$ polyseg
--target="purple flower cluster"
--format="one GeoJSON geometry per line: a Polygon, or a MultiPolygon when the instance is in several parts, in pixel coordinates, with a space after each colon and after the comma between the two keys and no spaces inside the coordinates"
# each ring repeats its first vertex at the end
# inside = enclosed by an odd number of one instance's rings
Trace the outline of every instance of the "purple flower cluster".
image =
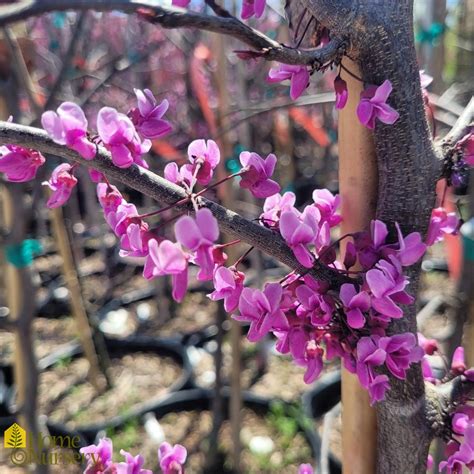
{"type": "MultiPolygon", "coordinates": [[[[65,102],[58,107],[57,111],[45,111],[41,119],[42,126],[54,142],[68,147],[80,154],[86,160],[93,160],[96,155],[96,141],[104,145],[111,154],[112,161],[117,167],[127,168],[133,164],[148,168],[147,164],[142,157],[151,147],[151,140],[162,136],[171,130],[171,125],[162,118],[168,108],[168,102],[165,100],[158,104],[150,90],[135,90],[138,105],[126,115],[111,107],[104,107],[99,110],[97,117],[97,140],[90,136],[88,130],[88,122],[82,109],[74,103],[65,102]]],[[[28,181],[34,178],[38,169],[45,161],[40,153],[19,147],[9,146],[3,150],[3,155],[0,159],[0,172],[4,172],[10,181],[28,181]]],[[[72,167],[68,165],[60,165],[54,170],[50,180],[44,183],[50,187],[53,192],[48,202],[48,207],[57,207],[63,205],[69,198],[77,180],[72,174],[72,167]]],[[[103,181],[103,175],[92,168],[90,172],[91,179],[95,182],[103,181]]]]}
{"type": "MultiPolygon", "coordinates": [[[[142,468],[144,461],[142,455],[133,456],[124,450],[120,450],[120,454],[125,458],[125,462],[113,462],[113,442],[108,438],[101,438],[97,445],[91,445],[81,449],[80,451],[85,457],[87,464],[84,474],[153,474],[151,470],[142,468]]],[[[172,446],[168,442],[163,442],[160,446],[157,454],[159,461],[161,470],[163,474],[184,474],[184,465],[187,456],[187,452],[185,448],[179,444],[172,446]]]]}

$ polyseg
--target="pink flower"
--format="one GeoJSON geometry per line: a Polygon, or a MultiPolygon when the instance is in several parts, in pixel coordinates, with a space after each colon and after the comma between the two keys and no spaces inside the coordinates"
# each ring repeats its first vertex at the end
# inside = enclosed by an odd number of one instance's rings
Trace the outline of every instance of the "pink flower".
{"type": "Polygon", "coordinates": [[[92,182],[97,183],[104,181],[104,176],[102,173],[95,169],[91,168],[89,168],[88,171],[89,176],[92,182]]]}
{"type": "Polygon", "coordinates": [[[311,465],[309,464],[301,464],[298,469],[298,474],[314,474],[314,471],[311,465]]]}
{"type": "Polygon", "coordinates": [[[377,220],[372,220],[370,227],[370,235],[366,232],[360,232],[354,236],[354,242],[359,258],[359,260],[362,266],[367,269],[372,268],[375,263],[386,255],[386,250],[388,246],[385,244],[386,238],[388,235],[388,230],[385,224],[381,221],[377,220]]]}
{"type": "Polygon", "coordinates": [[[250,329],[247,337],[249,341],[255,342],[265,336],[269,331],[276,330],[276,331],[288,329],[288,322],[280,306],[283,291],[281,285],[277,283],[267,283],[263,291],[257,289],[243,288],[239,302],[239,309],[240,315],[231,316],[238,321],[250,322],[250,329]]]}
{"type": "Polygon", "coordinates": [[[165,99],[158,105],[153,93],[148,89],[141,90],[137,89],[133,89],[137,98],[137,108],[130,110],[130,117],[138,132],[144,139],[156,139],[168,133],[172,130],[170,123],[162,119],[169,106],[169,102],[165,99]]]}
{"type": "Polygon", "coordinates": [[[422,241],[420,233],[416,232],[410,234],[404,238],[399,227],[398,223],[396,223],[397,233],[398,233],[399,249],[397,252],[397,258],[403,266],[409,266],[415,263],[423,256],[426,251],[426,245],[422,241]]]}
{"type": "Polygon", "coordinates": [[[96,146],[87,139],[87,129],[88,123],[83,111],[78,105],[71,102],[64,102],[58,107],[57,112],[47,111],[42,114],[41,122],[43,127],[52,139],[57,143],[65,145],[79,153],[84,159],[89,160],[93,159],[96,154],[96,146]]]}
{"type": "Polygon", "coordinates": [[[324,352],[322,348],[318,346],[315,340],[311,340],[306,343],[305,350],[305,355],[303,359],[296,359],[295,362],[299,365],[306,366],[306,371],[303,378],[305,383],[309,384],[315,381],[319,376],[322,370],[323,366],[323,361],[322,356],[324,352]]]}
{"type": "Polygon", "coordinates": [[[339,110],[343,109],[347,102],[348,98],[348,94],[347,83],[338,75],[334,81],[334,85],[336,96],[335,108],[339,110]]]}
{"type": "Polygon", "coordinates": [[[216,220],[209,209],[203,208],[197,211],[194,219],[190,216],[183,216],[175,223],[175,231],[176,239],[183,245],[195,253],[194,261],[200,268],[198,275],[198,279],[202,281],[212,279],[215,264],[212,251],[214,243],[219,239],[219,228],[216,220]]]}
{"type": "Polygon", "coordinates": [[[296,197],[294,193],[290,192],[285,192],[283,195],[275,194],[265,199],[263,207],[264,212],[261,214],[260,219],[263,223],[271,227],[278,225],[279,220],[282,212],[292,210],[296,201],[296,197]]]}
{"type": "Polygon", "coordinates": [[[2,155],[0,158],[0,172],[5,173],[7,180],[11,182],[26,182],[35,178],[38,168],[43,165],[46,161],[42,154],[34,150],[13,145],[8,145],[0,148],[0,152],[2,155]]]}
{"type": "Polygon", "coordinates": [[[241,15],[241,19],[247,19],[252,17],[259,18],[261,17],[264,11],[266,4],[266,0],[243,0],[241,15]]]}
{"type": "Polygon", "coordinates": [[[148,140],[141,141],[131,120],[125,115],[110,107],[103,107],[99,112],[97,118],[97,125],[98,133],[105,146],[110,152],[112,156],[112,160],[117,167],[122,168],[129,168],[134,162],[142,166],[147,167],[146,163],[141,159],[141,155],[149,151],[152,143],[148,140]]]}
{"type": "Polygon", "coordinates": [[[158,455],[160,464],[163,474],[184,474],[184,468],[183,466],[186,461],[187,455],[187,451],[185,447],[179,444],[172,446],[168,442],[163,442],[160,446],[158,451],[158,455]]]}
{"type": "Polygon", "coordinates": [[[298,261],[300,263],[307,268],[311,268],[314,262],[314,255],[308,250],[307,246],[315,241],[318,235],[319,227],[319,213],[316,208],[307,206],[302,214],[299,216],[296,210],[282,212],[279,225],[280,229],[280,233],[292,250],[298,261]]]}
{"type": "Polygon", "coordinates": [[[168,240],[164,240],[160,243],[155,239],[150,239],[148,243],[148,249],[149,253],[146,259],[143,274],[146,279],[151,279],[159,276],[172,275],[172,295],[176,302],[182,301],[186,292],[187,286],[188,274],[187,269],[188,265],[186,256],[179,245],[168,240]]]}
{"type": "Polygon", "coordinates": [[[128,226],[132,223],[136,223],[140,222],[140,218],[138,216],[138,212],[135,205],[134,205],[124,200],[117,206],[116,210],[106,213],[105,216],[107,222],[116,235],[116,236],[120,238],[127,233],[128,226]]]}
{"type": "Polygon", "coordinates": [[[435,377],[428,359],[425,355],[425,357],[423,357],[421,361],[421,365],[422,373],[424,380],[434,384],[436,384],[437,380],[435,377]]]}
{"type": "Polygon", "coordinates": [[[443,234],[453,234],[457,231],[459,224],[459,220],[455,212],[448,213],[444,208],[441,207],[433,209],[426,238],[426,245],[430,246],[437,242],[441,241],[443,238],[443,234]]]}
{"type": "Polygon", "coordinates": [[[389,386],[388,377],[385,375],[375,375],[374,368],[384,364],[386,357],[386,353],[383,347],[384,344],[380,344],[381,340],[380,336],[373,336],[371,337],[362,337],[357,344],[357,357],[356,372],[360,382],[363,387],[368,389],[371,400],[371,404],[384,399],[385,393],[389,386]]]}
{"type": "Polygon", "coordinates": [[[375,129],[375,119],[377,118],[382,122],[386,124],[393,124],[398,120],[399,116],[398,112],[388,105],[386,102],[392,90],[392,83],[386,79],[381,86],[370,86],[361,93],[361,99],[357,109],[357,114],[361,123],[370,129],[375,129]]]}
{"type": "Polygon", "coordinates": [[[464,435],[469,425],[474,422],[474,406],[464,405],[457,409],[452,419],[452,427],[454,432],[459,435],[464,435]]]}
{"type": "Polygon", "coordinates": [[[381,374],[374,376],[368,388],[369,392],[370,400],[371,405],[379,401],[384,400],[386,391],[390,388],[388,376],[381,374]]]}
{"type": "Polygon", "coordinates": [[[321,220],[329,223],[330,227],[333,227],[337,225],[342,221],[342,217],[338,214],[335,213],[339,207],[340,203],[340,195],[334,195],[327,189],[317,189],[313,191],[312,196],[313,200],[321,215],[321,220]]]}
{"type": "Polygon", "coordinates": [[[125,202],[121,194],[115,186],[104,183],[99,183],[97,186],[97,194],[100,204],[104,211],[104,215],[117,211],[119,205],[125,202]]]}
{"type": "Polygon", "coordinates": [[[404,289],[408,283],[408,279],[402,273],[400,264],[394,257],[390,257],[391,263],[382,259],[377,265],[377,268],[368,271],[366,275],[366,281],[372,294],[371,301],[371,306],[377,311],[383,315],[397,319],[403,317],[403,310],[396,304],[409,304],[413,302],[413,298],[406,293],[404,289]]]}
{"type": "Polygon", "coordinates": [[[95,445],[90,445],[80,449],[80,453],[84,455],[87,461],[87,466],[83,474],[104,474],[108,473],[112,474],[114,466],[112,462],[113,448],[112,441],[108,438],[101,438],[97,446],[95,445]]]}
{"type": "Polygon", "coordinates": [[[474,423],[471,421],[465,432],[463,442],[459,445],[457,442],[453,441],[448,444],[447,450],[450,455],[447,460],[440,463],[439,467],[442,472],[445,468],[448,474],[458,474],[463,472],[463,464],[471,473],[474,469],[474,423]]]}
{"type": "Polygon", "coordinates": [[[53,191],[50,196],[47,202],[47,208],[56,208],[62,206],[70,197],[73,189],[77,183],[77,179],[72,174],[72,166],[66,163],[63,163],[55,168],[52,173],[50,180],[42,183],[44,185],[48,186],[53,191]]]}
{"type": "Polygon", "coordinates": [[[291,99],[296,100],[309,85],[310,75],[306,66],[291,65],[285,64],[279,64],[277,68],[271,68],[268,75],[267,82],[274,83],[286,80],[290,80],[290,95],[291,99]]]}
{"type": "Polygon", "coordinates": [[[464,349],[461,345],[454,350],[451,366],[451,371],[454,373],[459,374],[463,374],[466,369],[465,359],[464,354],[464,349]]]}
{"type": "Polygon", "coordinates": [[[298,309],[298,314],[301,315],[302,313],[310,317],[312,325],[317,326],[326,325],[331,319],[334,307],[330,298],[323,293],[324,288],[319,287],[317,283],[310,286],[308,285],[299,285],[296,289],[296,297],[301,305],[298,309]]]}
{"type": "Polygon", "coordinates": [[[121,247],[119,255],[123,257],[127,256],[134,257],[146,257],[149,251],[148,246],[148,241],[152,238],[152,234],[148,232],[149,228],[148,224],[138,218],[134,219],[132,218],[129,223],[124,234],[121,236],[120,247],[121,247]]]}
{"type": "Polygon", "coordinates": [[[434,339],[428,339],[424,337],[421,333],[418,333],[418,343],[422,348],[427,355],[433,355],[438,349],[438,345],[436,340],[434,339]]]}
{"type": "Polygon", "coordinates": [[[172,0],[172,5],[175,6],[183,8],[185,8],[190,4],[191,0],[172,0]]]}
{"type": "Polygon", "coordinates": [[[363,313],[368,311],[370,307],[370,298],[367,292],[363,291],[358,293],[354,285],[348,284],[342,284],[340,291],[340,296],[341,300],[344,305],[344,311],[347,317],[347,321],[349,326],[356,329],[362,328],[365,324],[365,318],[363,313]]]}
{"type": "Polygon", "coordinates": [[[190,186],[192,179],[192,173],[189,165],[184,165],[179,168],[175,162],[171,162],[166,165],[164,169],[164,177],[169,181],[175,184],[182,186],[185,184],[188,186],[190,186]]]}
{"type": "Polygon", "coordinates": [[[270,179],[275,169],[277,159],[275,155],[269,154],[265,160],[261,158],[258,154],[251,152],[242,152],[239,158],[244,170],[240,182],[240,188],[249,189],[252,194],[257,198],[267,198],[279,192],[280,186],[274,181],[270,179]]]}
{"type": "Polygon", "coordinates": [[[245,275],[234,268],[230,269],[226,267],[220,266],[215,270],[213,280],[215,291],[208,295],[211,300],[215,301],[224,299],[224,307],[227,312],[232,312],[238,307],[240,296],[242,292],[245,275]]]}
{"type": "Polygon", "coordinates": [[[411,363],[420,361],[423,356],[423,350],[417,344],[416,337],[413,333],[396,334],[389,338],[381,338],[380,341],[386,342],[384,346],[386,354],[386,358],[385,363],[387,367],[394,376],[402,380],[406,378],[406,372],[411,363]]]}
{"type": "Polygon", "coordinates": [[[202,139],[191,142],[188,148],[188,158],[191,164],[186,166],[188,173],[195,177],[198,183],[205,186],[211,181],[214,170],[220,161],[220,151],[216,143],[212,140],[205,140],[202,139]]]}
{"type": "Polygon", "coordinates": [[[129,453],[122,449],[120,452],[125,458],[127,461],[116,464],[116,474],[153,474],[151,470],[145,469],[141,469],[142,464],[143,466],[144,460],[140,454],[134,457],[129,453]]]}

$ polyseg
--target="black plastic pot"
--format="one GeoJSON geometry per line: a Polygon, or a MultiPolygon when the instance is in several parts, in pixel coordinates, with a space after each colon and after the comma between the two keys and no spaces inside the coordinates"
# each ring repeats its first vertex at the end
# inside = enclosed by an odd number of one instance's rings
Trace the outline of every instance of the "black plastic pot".
{"type": "MultiPolygon", "coordinates": [[[[328,373],[321,377],[315,384],[310,391],[303,394],[302,399],[303,409],[306,416],[313,419],[320,419],[335,406],[341,401],[341,373],[340,370],[328,373]]],[[[342,472],[342,465],[340,460],[330,453],[329,455],[330,473],[334,474],[342,472]]]]}
{"type": "MultiPolygon", "coordinates": [[[[159,422],[159,419],[170,413],[186,411],[198,411],[211,410],[214,396],[214,392],[211,390],[199,388],[172,393],[157,404],[148,403],[148,409],[139,414],[139,415],[149,412],[154,413],[159,422]]],[[[271,404],[273,400],[267,398],[261,397],[249,392],[243,392],[242,397],[243,405],[258,414],[263,415],[269,413],[271,404]]],[[[85,430],[80,428],[81,433],[88,441],[93,442],[99,432],[107,428],[119,429],[125,425],[129,420],[136,417],[136,414],[125,417],[117,417],[110,421],[106,427],[97,425],[92,429],[85,430]]],[[[310,427],[301,420],[297,420],[298,424],[299,430],[305,437],[311,449],[314,460],[319,457],[321,442],[319,435],[310,427]]],[[[229,415],[228,411],[230,393],[226,387],[223,391],[224,416],[227,420],[229,415]]],[[[331,471],[331,474],[341,473],[336,469],[331,471]]],[[[288,405],[284,402],[279,402],[286,406],[288,405]]]]}
{"type": "MultiPolygon", "coordinates": [[[[193,387],[193,373],[186,349],[176,341],[137,336],[123,339],[114,339],[106,338],[105,343],[109,355],[136,352],[150,352],[162,356],[172,357],[182,367],[182,373],[169,389],[169,393],[193,387]]],[[[0,427],[8,427],[13,423],[14,417],[9,408],[12,404],[15,388],[13,381],[13,370],[11,366],[2,366],[0,370],[0,427]]],[[[124,418],[129,419],[143,414],[149,411],[150,403],[153,407],[166,396],[165,394],[138,405],[129,411],[126,417],[120,416],[106,422],[95,425],[81,427],[80,432],[89,433],[95,433],[119,422],[124,418]]],[[[71,343],[55,351],[38,362],[39,371],[50,369],[61,360],[68,358],[75,358],[83,355],[82,349],[78,343],[71,343]]],[[[55,424],[56,428],[67,430],[66,426],[55,424]]]]}
{"type": "MultiPolygon", "coordinates": [[[[188,388],[193,386],[193,376],[192,367],[188,357],[186,349],[178,342],[171,340],[158,339],[151,337],[137,336],[120,339],[105,338],[105,343],[107,351],[109,355],[120,354],[132,352],[148,352],[163,356],[167,356],[172,358],[182,367],[182,373],[169,389],[170,393],[188,388]]],[[[98,432],[124,423],[129,419],[141,416],[150,411],[150,406],[155,406],[168,395],[164,394],[136,405],[132,408],[124,415],[120,415],[99,423],[75,427],[88,441],[93,442],[98,432]]],[[[80,348],[67,354],[75,358],[83,354],[80,348]]],[[[53,361],[47,360],[48,365],[53,361]]]]}
{"type": "MultiPolygon", "coordinates": [[[[212,406],[212,402],[214,395],[213,390],[203,389],[202,388],[177,392],[172,394],[160,403],[153,411],[158,419],[169,413],[173,412],[197,410],[210,410],[212,406]]],[[[270,411],[270,407],[273,400],[256,395],[250,392],[242,392],[243,405],[259,414],[264,415],[270,411]]],[[[302,420],[297,420],[299,429],[304,435],[311,448],[312,454],[314,459],[318,459],[320,455],[321,445],[321,439],[319,435],[315,430],[302,420]]],[[[225,388],[223,392],[224,404],[224,415],[227,420],[229,415],[228,411],[230,395],[229,389],[225,388]]],[[[330,459],[331,474],[339,474],[341,469],[333,459],[330,459]]],[[[287,403],[278,400],[284,407],[289,405],[287,403]]]]}
{"type": "MultiPolygon", "coordinates": [[[[0,428],[4,429],[11,425],[14,421],[15,417],[11,409],[14,403],[16,392],[16,387],[14,381],[14,370],[12,364],[4,364],[0,366],[0,428]]],[[[82,353],[80,346],[76,343],[71,343],[64,346],[38,361],[38,368],[40,371],[45,370],[53,366],[59,361],[65,358],[76,356],[82,353]]]]}

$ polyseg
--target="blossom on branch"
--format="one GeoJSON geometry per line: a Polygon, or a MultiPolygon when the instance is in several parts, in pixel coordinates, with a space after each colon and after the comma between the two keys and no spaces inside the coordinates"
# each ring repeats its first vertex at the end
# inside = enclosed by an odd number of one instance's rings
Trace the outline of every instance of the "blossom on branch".
{"type": "Polygon", "coordinates": [[[0,172],[4,173],[8,181],[13,182],[26,182],[35,178],[39,167],[43,165],[46,160],[42,154],[34,150],[14,145],[7,145],[0,148],[0,172]]]}
{"type": "Polygon", "coordinates": [[[52,111],[47,111],[42,114],[41,123],[44,129],[55,142],[66,146],[78,152],[84,159],[89,160],[93,159],[96,154],[96,145],[90,141],[87,136],[87,132],[88,122],[81,107],[74,103],[70,102],[64,102],[58,108],[56,112],[52,111]]]}
{"type": "Polygon", "coordinates": [[[272,83],[281,82],[286,80],[290,80],[290,95],[291,99],[296,100],[304,91],[308,87],[310,79],[310,74],[306,66],[280,64],[275,68],[271,68],[267,78],[267,82],[272,83]]]}
{"type": "Polygon", "coordinates": [[[243,0],[242,6],[241,17],[243,19],[248,19],[254,16],[258,19],[262,16],[265,9],[266,4],[266,0],[243,0]]]}
{"type": "Polygon", "coordinates": [[[256,153],[246,151],[241,153],[239,158],[242,166],[243,166],[240,184],[240,188],[248,189],[257,198],[266,198],[272,196],[280,191],[280,186],[274,181],[270,179],[274,172],[277,160],[276,156],[273,154],[269,154],[265,160],[256,153]]]}
{"type": "Polygon", "coordinates": [[[67,163],[63,163],[54,169],[49,180],[42,183],[50,188],[52,192],[47,202],[47,208],[56,208],[61,206],[69,200],[73,189],[76,185],[78,181],[76,177],[72,173],[73,167],[67,163]]]}
{"type": "Polygon", "coordinates": [[[216,219],[208,208],[198,209],[194,218],[190,216],[183,216],[175,223],[175,233],[177,241],[195,253],[193,260],[200,268],[197,278],[202,281],[208,280],[212,280],[215,265],[213,251],[214,243],[219,239],[219,228],[216,219]]]}
{"type": "Polygon", "coordinates": [[[103,107],[99,112],[97,118],[97,128],[99,135],[105,146],[110,152],[112,156],[112,160],[117,167],[122,168],[128,168],[134,163],[147,168],[147,165],[141,157],[144,153],[148,152],[152,143],[148,140],[141,141],[131,120],[125,115],[110,107],[103,107]]]}
{"type": "Polygon", "coordinates": [[[345,106],[347,102],[348,98],[348,93],[347,84],[345,80],[344,80],[338,75],[334,81],[334,85],[336,96],[335,109],[342,110],[345,106]]]}
{"type": "Polygon", "coordinates": [[[361,94],[361,98],[357,110],[357,115],[361,123],[370,129],[375,129],[375,120],[377,119],[386,124],[392,125],[399,119],[399,113],[386,103],[390,94],[392,91],[392,85],[390,81],[386,80],[382,85],[378,87],[373,85],[366,88],[361,94]]]}
{"type": "Polygon", "coordinates": [[[184,468],[183,466],[186,461],[187,455],[187,451],[185,447],[179,444],[172,446],[168,442],[163,442],[160,446],[158,452],[159,461],[163,474],[184,474],[184,468]]]}
{"type": "Polygon", "coordinates": [[[128,113],[140,136],[145,139],[156,139],[168,133],[172,130],[171,124],[162,118],[169,107],[169,102],[165,99],[159,105],[152,92],[148,89],[141,90],[133,89],[137,98],[137,108],[133,109],[128,113]]]}

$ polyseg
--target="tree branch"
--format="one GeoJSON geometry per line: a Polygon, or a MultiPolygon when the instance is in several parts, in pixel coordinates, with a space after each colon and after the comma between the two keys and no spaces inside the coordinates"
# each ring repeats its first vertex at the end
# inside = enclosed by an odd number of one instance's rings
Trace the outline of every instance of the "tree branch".
{"type": "Polygon", "coordinates": [[[446,383],[436,386],[426,382],[426,396],[427,402],[426,407],[427,411],[426,416],[434,435],[447,440],[451,437],[451,416],[459,406],[463,405],[474,398],[474,382],[469,381],[464,375],[460,375],[446,383]]]}
{"type": "Polygon", "coordinates": [[[436,144],[440,147],[443,158],[452,153],[453,149],[456,145],[458,141],[464,137],[474,125],[474,96],[468,104],[449,133],[441,140],[436,144]]]}
{"type": "Polygon", "coordinates": [[[322,65],[337,58],[345,46],[344,40],[338,38],[334,38],[322,48],[301,50],[285,46],[273,40],[262,33],[250,27],[235,17],[217,17],[176,8],[167,8],[159,6],[151,0],[37,0],[24,0],[21,4],[0,8],[0,27],[4,25],[53,11],[78,10],[91,10],[104,11],[119,10],[126,13],[140,13],[142,17],[152,23],[160,25],[165,28],[179,28],[183,27],[192,28],[223,34],[236,38],[261,53],[262,57],[267,60],[273,60],[288,64],[313,65],[317,64],[322,65]]]}
{"type": "MultiPolygon", "coordinates": [[[[40,151],[41,153],[54,155],[98,170],[107,176],[132,188],[150,197],[161,204],[172,205],[187,197],[184,189],[145,169],[134,165],[126,169],[121,169],[115,166],[112,162],[110,154],[105,148],[98,146],[97,154],[94,160],[87,161],[74,151],[64,146],[54,143],[43,130],[31,127],[5,122],[0,122],[0,144],[14,144],[40,151]]],[[[221,229],[234,239],[240,239],[244,242],[261,250],[301,274],[306,273],[307,269],[299,264],[290,249],[279,234],[253,222],[228,209],[214,202],[204,198],[200,198],[200,203],[205,207],[209,208],[218,221],[221,229]]],[[[328,282],[335,289],[339,288],[343,283],[355,281],[317,261],[310,273],[316,279],[328,282]]],[[[192,203],[186,203],[175,209],[193,212],[192,203]]]]}

